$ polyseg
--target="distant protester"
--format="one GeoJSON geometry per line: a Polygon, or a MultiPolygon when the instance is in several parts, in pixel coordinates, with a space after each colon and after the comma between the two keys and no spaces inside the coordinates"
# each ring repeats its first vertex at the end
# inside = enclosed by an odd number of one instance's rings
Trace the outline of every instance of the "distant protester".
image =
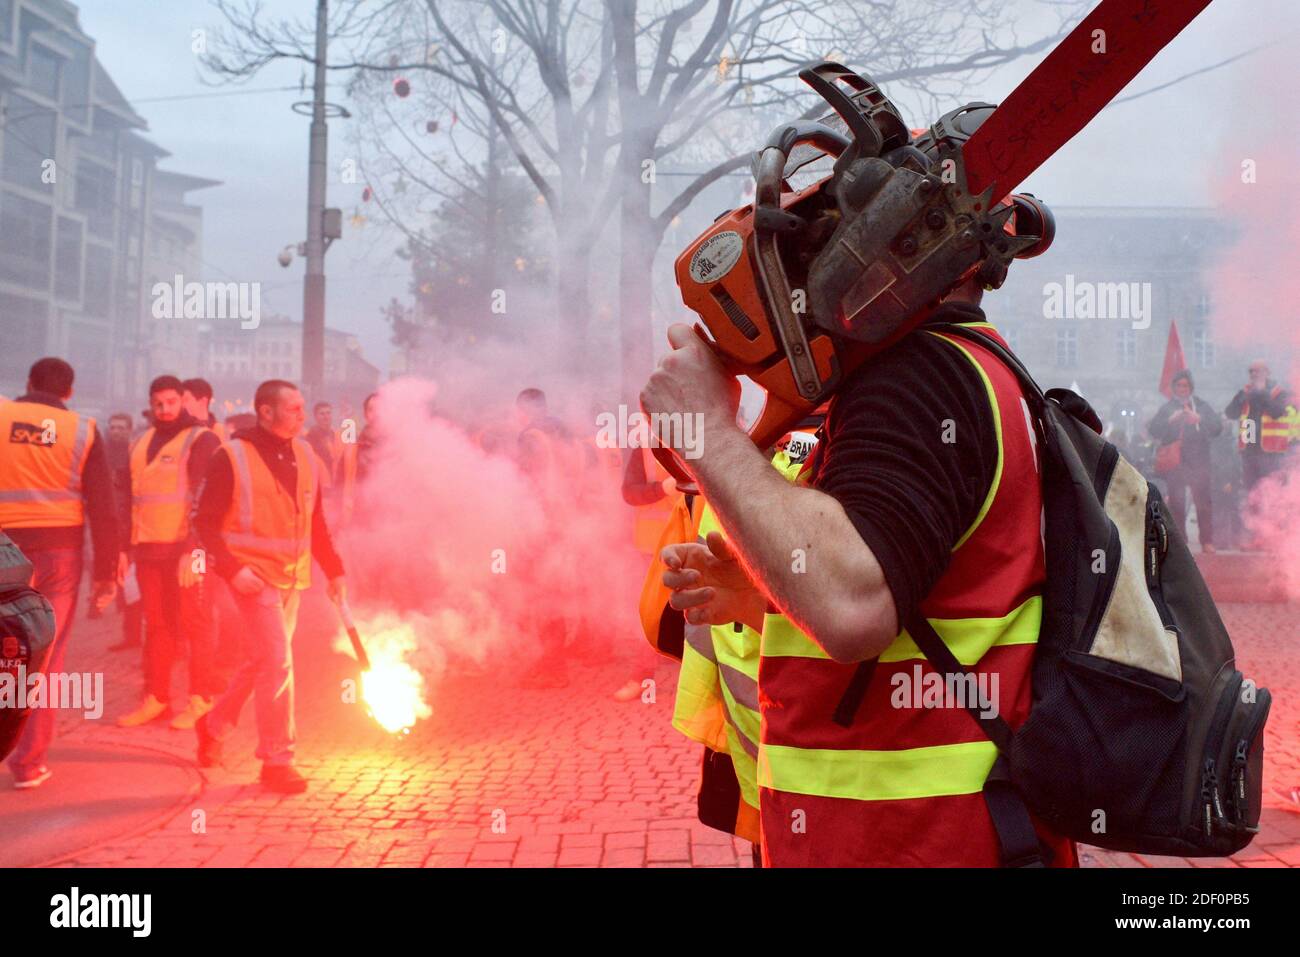
{"type": "Polygon", "coordinates": [[[1176,374],[1171,381],[1172,396],[1148,424],[1148,431],[1161,444],[1156,454],[1156,470],[1168,483],[1168,503],[1176,523],[1186,538],[1187,497],[1189,490],[1196,509],[1200,543],[1204,552],[1214,552],[1213,513],[1211,490],[1211,440],[1223,432],[1223,421],[1207,403],[1194,396],[1194,384],[1190,372],[1184,369],[1176,374]]]}

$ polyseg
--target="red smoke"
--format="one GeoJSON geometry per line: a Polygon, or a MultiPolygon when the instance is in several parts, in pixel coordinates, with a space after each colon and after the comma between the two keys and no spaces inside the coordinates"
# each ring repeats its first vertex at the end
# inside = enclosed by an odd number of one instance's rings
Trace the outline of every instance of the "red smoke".
{"type": "Polygon", "coordinates": [[[591,467],[594,423],[571,422],[572,441],[553,444],[552,464],[537,479],[523,473],[514,458],[519,424],[511,420],[517,379],[484,377],[455,385],[481,396],[487,388],[504,387],[494,398],[497,452],[488,454],[462,426],[441,416],[432,406],[438,389],[428,380],[405,378],[384,385],[377,403],[377,449],[369,475],[360,488],[352,526],[339,535],[359,618],[394,612],[415,628],[421,646],[414,662],[430,681],[462,662],[509,673],[527,666],[540,654],[536,629],[548,617],[569,621],[569,644],[584,640],[583,621],[614,642],[615,649],[630,653],[640,639],[635,609],[646,562],[631,546],[630,512],[621,499],[618,470],[591,467]]]}
{"type": "MultiPolygon", "coordinates": [[[[1279,120],[1292,111],[1300,86],[1288,46],[1282,43],[1260,54],[1241,71],[1236,93],[1241,108],[1234,116],[1232,137],[1222,145],[1211,190],[1221,219],[1234,232],[1234,241],[1211,265],[1208,285],[1214,302],[1212,320],[1215,338],[1225,345],[1248,352],[1269,362],[1272,378],[1294,392],[1300,385],[1300,368],[1294,361],[1300,354],[1300,269],[1295,268],[1300,244],[1300,133],[1294,124],[1279,120]]],[[[1293,448],[1285,470],[1259,484],[1250,498],[1246,526],[1257,542],[1277,558],[1271,565],[1290,598],[1300,598],[1300,482],[1293,448]]],[[[1245,385],[1246,369],[1241,368],[1241,383],[1245,385]]]]}

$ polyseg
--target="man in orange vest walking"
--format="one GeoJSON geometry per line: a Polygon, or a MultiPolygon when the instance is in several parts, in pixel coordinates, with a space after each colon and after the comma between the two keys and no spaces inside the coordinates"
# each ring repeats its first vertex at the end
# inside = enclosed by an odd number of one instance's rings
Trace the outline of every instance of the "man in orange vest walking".
{"type": "Polygon", "coordinates": [[[189,701],[187,707],[173,718],[172,728],[191,729],[199,717],[211,709],[217,684],[213,669],[213,635],[201,590],[210,586],[201,581],[188,588],[178,587],[177,562],[190,551],[189,516],[194,497],[220,440],[206,425],[184,411],[181,380],[168,374],[154,379],[148,392],[153,425],[132,444],[129,456],[131,491],[130,544],[140,590],[146,627],[145,658],[145,698],[137,709],[117,719],[120,727],[133,727],[149,723],[167,712],[177,642],[184,636],[189,652],[189,701]]]}
{"type": "Polygon", "coordinates": [[[254,696],[262,786],[283,793],[301,793],[308,783],[294,767],[293,667],[291,645],[301,592],[309,587],[313,557],[327,575],[329,598],[339,602],[344,596],[344,569],[331,538],[322,508],[318,457],[299,436],[305,419],[304,398],[295,385],[280,379],[262,383],[255,394],[256,427],[236,432],[213,457],[192,520],[209,569],[227,583],[245,630],[247,655],[212,710],[196,723],[200,766],[220,764],[222,742],[233,730],[250,695],[254,696]]]}
{"type": "MultiPolygon", "coordinates": [[[[103,441],[94,419],[69,410],[65,404],[73,394],[74,370],[65,360],[49,357],[38,360],[29,371],[26,393],[16,400],[0,402],[0,526],[34,566],[33,587],[47,597],[54,609],[56,630],[42,673],[61,673],[82,576],[85,525],[89,523],[93,548],[93,605],[101,611],[113,601],[126,562],[120,552],[111,475],[103,441]]],[[[55,732],[55,709],[35,708],[8,762],[17,789],[37,788],[52,775],[44,761],[55,732]]]]}

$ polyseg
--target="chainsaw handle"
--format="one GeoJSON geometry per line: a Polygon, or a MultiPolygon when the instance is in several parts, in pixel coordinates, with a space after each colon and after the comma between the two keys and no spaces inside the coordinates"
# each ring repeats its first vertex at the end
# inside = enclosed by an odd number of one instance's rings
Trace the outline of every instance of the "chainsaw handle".
{"type": "MultiPolygon", "coordinates": [[[[815,403],[808,402],[797,396],[779,395],[769,389],[763,410],[746,433],[758,449],[766,450],[815,408],[815,403]]],[[[693,494],[698,493],[698,486],[685,463],[675,450],[663,445],[655,445],[650,449],[657,461],[675,480],[680,491],[693,494]]],[[[704,326],[697,322],[692,329],[709,347],[729,371],[736,374],[734,366],[709,337],[704,326]]]]}

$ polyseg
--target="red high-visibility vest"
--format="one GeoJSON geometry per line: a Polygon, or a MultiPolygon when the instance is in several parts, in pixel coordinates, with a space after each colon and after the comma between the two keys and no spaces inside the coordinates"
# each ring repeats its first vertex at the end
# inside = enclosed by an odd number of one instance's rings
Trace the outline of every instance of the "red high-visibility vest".
{"type": "MultiPolygon", "coordinates": [[[[981,789],[998,752],[965,707],[916,707],[914,698],[899,699],[897,692],[933,670],[906,630],[881,654],[854,723],[845,729],[832,718],[858,666],[836,662],[781,615],[768,615],[762,635],[759,682],[762,723],[758,765],[764,860],[770,866],[999,866],[1001,850],[981,789]]],[[[1014,730],[1027,718],[1031,699],[1031,669],[1041,620],[1045,562],[1041,535],[1042,493],[1029,416],[1016,377],[986,349],[965,340],[944,337],[978,368],[994,412],[999,459],[988,495],[975,521],[953,548],[949,566],[919,607],[958,658],[993,689],[990,677],[996,673],[998,712],[1014,730]]],[[[1054,865],[1074,864],[1073,844],[1039,829],[1054,852],[1054,865]]],[[[1001,342],[990,325],[970,324],[1001,342]]]]}

